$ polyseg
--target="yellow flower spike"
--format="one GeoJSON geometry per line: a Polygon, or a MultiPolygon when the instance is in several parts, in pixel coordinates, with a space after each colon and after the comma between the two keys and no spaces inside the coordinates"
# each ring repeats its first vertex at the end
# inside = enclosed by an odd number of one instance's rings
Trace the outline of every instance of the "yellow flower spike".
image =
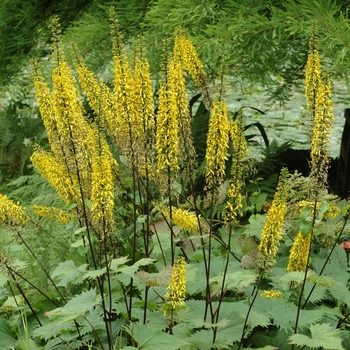
{"type": "Polygon", "coordinates": [[[58,131],[54,112],[53,101],[52,97],[51,92],[42,75],[38,72],[38,68],[33,64],[33,75],[34,83],[36,94],[36,99],[38,103],[39,108],[41,117],[43,121],[47,134],[49,143],[52,151],[58,157],[64,157],[62,150],[61,144],[60,135],[58,131]]]}
{"type": "Polygon", "coordinates": [[[191,125],[192,119],[191,119],[189,102],[187,97],[186,84],[184,73],[184,69],[180,59],[176,59],[176,55],[170,62],[167,79],[169,93],[170,111],[174,116],[177,115],[178,120],[179,134],[182,137],[179,137],[179,154],[178,158],[181,165],[183,178],[187,179],[191,176],[195,166],[195,160],[196,156],[193,144],[191,125]]]}
{"type": "Polygon", "coordinates": [[[101,154],[94,157],[92,164],[92,181],[91,200],[92,204],[91,211],[92,218],[97,226],[102,225],[103,228],[102,235],[113,226],[114,222],[113,207],[114,209],[114,188],[112,167],[113,163],[113,158],[107,144],[103,143],[102,145],[101,154]]]}
{"type": "MultiPolygon", "coordinates": [[[[171,218],[175,225],[177,225],[181,227],[190,233],[196,234],[199,230],[197,217],[195,214],[183,209],[172,207],[172,218],[171,218]]],[[[159,209],[165,215],[165,217],[170,218],[170,211],[169,207],[165,206],[159,209]]]]}
{"type": "Polygon", "coordinates": [[[154,150],[155,132],[155,123],[154,106],[152,82],[150,71],[149,63],[141,57],[137,56],[135,61],[134,74],[134,96],[132,100],[135,109],[132,133],[134,141],[133,143],[136,150],[137,164],[139,173],[144,177],[147,175],[151,178],[153,178],[155,158],[154,150]]]}
{"type": "Polygon", "coordinates": [[[55,118],[61,146],[64,157],[56,157],[62,162],[64,162],[67,173],[79,177],[79,185],[82,190],[86,198],[90,197],[91,189],[91,164],[93,156],[99,147],[96,141],[95,132],[90,126],[84,115],[83,107],[76,83],[68,64],[62,53],[57,59],[57,65],[54,69],[53,74],[53,91],[52,95],[55,118]]]}
{"type": "Polygon", "coordinates": [[[229,136],[229,124],[227,114],[227,106],[225,102],[221,101],[214,101],[208,130],[206,152],[206,168],[205,173],[207,185],[210,187],[223,181],[225,174],[227,156],[229,136]]]}
{"type": "MultiPolygon", "coordinates": [[[[327,168],[329,161],[329,152],[331,139],[333,128],[334,115],[333,114],[333,104],[330,96],[331,92],[331,85],[329,79],[327,76],[325,81],[320,80],[318,88],[315,108],[314,125],[313,130],[311,150],[311,163],[312,173],[319,174],[319,178],[326,175],[327,168]]],[[[324,178],[324,182],[326,182],[326,178],[324,178]]]]}
{"type": "Polygon", "coordinates": [[[288,173],[287,169],[283,168],[281,172],[279,183],[270,208],[267,214],[266,220],[263,229],[260,243],[258,248],[260,253],[264,259],[273,259],[278,252],[278,246],[280,241],[282,237],[282,231],[285,213],[286,211],[287,194],[287,190],[286,181],[288,173]]]}
{"type": "Polygon", "coordinates": [[[64,166],[53,156],[47,152],[43,150],[39,150],[34,152],[30,159],[37,168],[41,175],[46,178],[49,182],[55,189],[57,193],[67,204],[72,203],[79,203],[81,202],[79,193],[78,188],[74,186],[73,181],[68,174],[64,166]]]}
{"type": "MultiPolygon", "coordinates": [[[[179,169],[178,161],[179,159],[179,121],[175,91],[171,90],[171,86],[165,83],[163,83],[160,88],[159,95],[159,107],[157,117],[156,142],[155,147],[157,154],[157,171],[160,173],[169,170],[169,173],[175,177],[179,169]]],[[[177,74],[176,70],[180,68],[178,64],[171,59],[168,70],[168,76],[170,81],[173,81],[173,77],[178,75],[177,74]]]]}
{"type": "Polygon", "coordinates": [[[165,301],[171,303],[173,309],[177,309],[181,307],[184,303],[186,294],[186,262],[184,258],[180,257],[174,262],[173,272],[169,286],[167,287],[168,291],[165,296],[165,301]]]}
{"type": "Polygon", "coordinates": [[[270,291],[265,290],[262,294],[260,294],[261,297],[268,298],[276,299],[277,298],[281,298],[283,294],[281,291],[268,290],[270,291]]]}
{"type": "Polygon", "coordinates": [[[296,237],[293,245],[290,252],[289,263],[288,261],[287,271],[303,271],[307,268],[307,264],[310,246],[311,238],[311,234],[304,236],[299,231],[296,237]]]}
{"type": "Polygon", "coordinates": [[[72,220],[74,216],[70,213],[66,211],[58,209],[58,208],[44,206],[34,205],[33,208],[34,213],[44,218],[49,218],[47,219],[53,220],[67,224],[72,220]]]}
{"type": "Polygon", "coordinates": [[[113,137],[114,130],[116,129],[116,122],[114,110],[114,96],[105,83],[99,81],[93,72],[89,70],[85,63],[80,62],[77,66],[76,70],[78,74],[80,83],[86,95],[89,104],[99,118],[99,122],[105,127],[109,135],[113,137]]]}
{"type": "Polygon", "coordinates": [[[318,87],[321,75],[320,58],[318,50],[317,43],[315,35],[314,34],[310,40],[310,46],[306,68],[305,79],[305,95],[307,103],[307,109],[314,111],[315,109],[316,94],[318,87]]]}
{"type": "Polygon", "coordinates": [[[191,41],[187,38],[185,34],[178,30],[175,34],[174,52],[174,56],[175,60],[181,61],[186,69],[187,69],[198,88],[201,92],[203,101],[209,111],[211,107],[211,101],[210,94],[208,90],[208,81],[207,76],[202,63],[191,41]]]}
{"type": "Polygon", "coordinates": [[[26,208],[16,204],[5,195],[0,194],[0,222],[5,225],[8,224],[25,224],[29,219],[25,213],[26,209],[26,208]]]}
{"type": "Polygon", "coordinates": [[[232,167],[230,182],[230,187],[227,192],[227,196],[229,199],[226,204],[225,213],[225,221],[230,219],[235,220],[239,213],[239,210],[242,206],[242,193],[241,193],[243,186],[242,176],[243,178],[244,165],[243,163],[244,159],[248,153],[248,147],[246,139],[243,132],[243,115],[241,111],[237,118],[237,122],[233,120],[230,123],[230,128],[229,126],[231,140],[233,140],[233,149],[234,157],[232,167]]]}

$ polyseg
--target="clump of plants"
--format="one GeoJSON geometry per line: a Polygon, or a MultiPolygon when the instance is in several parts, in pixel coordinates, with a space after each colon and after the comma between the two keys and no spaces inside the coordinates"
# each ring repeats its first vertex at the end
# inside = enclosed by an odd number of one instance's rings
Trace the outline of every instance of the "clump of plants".
{"type": "Polygon", "coordinates": [[[49,151],[37,147],[31,158],[36,169],[57,192],[56,206],[33,205],[24,207],[5,196],[0,195],[1,247],[0,297],[2,301],[0,321],[0,346],[5,349],[177,349],[345,349],[349,347],[350,292],[348,288],[348,266],[346,252],[340,244],[347,229],[349,204],[329,194],[327,188],[328,151],[333,120],[330,81],[321,72],[316,36],[312,35],[306,73],[305,92],[313,127],[310,174],[307,178],[282,169],[273,201],[267,202],[267,194],[260,190],[258,180],[253,185],[247,181],[250,170],[249,149],[244,133],[244,115],[239,112],[234,120],[229,115],[224,97],[225,64],[223,60],[216,89],[210,86],[204,67],[187,35],[180,30],[175,33],[172,49],[165,52],[163,70],[155,107],[154,87],[142,42],[133,51],[124,44],[112,9],[111,34],[113,41],[114,68],[113,89],[90,71],[77,52],[71,69],[62,48],[58,20],[53,23],[53,68],[51,85],[45,80],[37,63],[33,63],[33,75],[41,116],[46,129],[50,146],[49,151]],[[210,116],[203,164],[198,164],[186,85],[189,78],[197,85],[210,116]],[[84,109],[80,89],[93,112],[88,116],[84,109]],[[196,191],[199,174],[205,174],[201,191],[196,191]]]}

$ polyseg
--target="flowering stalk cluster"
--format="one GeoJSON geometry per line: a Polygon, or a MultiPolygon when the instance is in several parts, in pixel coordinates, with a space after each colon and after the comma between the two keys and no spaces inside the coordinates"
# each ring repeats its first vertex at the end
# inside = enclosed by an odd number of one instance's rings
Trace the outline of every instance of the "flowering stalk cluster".
{"type": "Polygon", "coordinates": [[[52,185],[67,204],[76,202],[78,212],[88,214],[92,221],[96,221],[96,217],[103,222],[105,227],[113,227],[113,208],[114,204],[113,195],[114,190],[112,168],[116,165],[115,161],[103,136],[96,125],[89,123],[85,115],[76,82],[61,48],[60,37],[55,31],[54,42],[56,49],[54,55],[53,84],[52,93],[36,67],[34,70],[34,79],[37,98],[42,118],[46,128],[51,148],[51,152],[38,149],[33,153],[31,160],[40,172],[52,185]],[[91,210],[87,213],[86,200],[90,200],[92,204],[91,210]]]}

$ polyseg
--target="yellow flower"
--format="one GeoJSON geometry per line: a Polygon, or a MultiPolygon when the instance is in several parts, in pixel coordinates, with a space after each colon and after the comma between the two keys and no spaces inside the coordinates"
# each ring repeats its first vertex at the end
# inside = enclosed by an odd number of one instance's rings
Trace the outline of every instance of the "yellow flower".
{"type": "Polygon", "coordinates": [[[273,298],[271,299],[281,298],[283,294],[281,291],[268,290],[270,291],[265,290],[260,296],[266,298],[273,298]]]}
{"type": "Polygon", "coordinates": [[[228,200],[226,204],[225,213],[225,219],[228,220],[230,218],[234,220],[237,216],[242,205],[242,194],[241,192],[244,184],[243,183],[244,159],[248,153],[248,146],[243,131],[243,116],[240,112],[237,118],[237,122],[233,120],[230,123],[230,136],[233,141],[233,150],[234,156],[231,173],[230,183],[230,187],[227,193],[228,200]]]}
{"type": "Polygon", "coordinates": [[[57,208],[44,206],[34,205],[33,207],[33,211],[39,216],[67,224],[73,219],[73,215],[67,211],[61,210],[57,208]]]}
{"type": "Polygon", "coordinates": [[[331,85],[328,78],[324,83],[321,79],[317,90],[317,96],[316,100],[314,121],[311,150],[311,157],[312,171],[315,172],[322,173],[326,172],[327,167],[329,160],[329,152],[331,139],[333,128],[334,115],[333,114],[333,104],[330,96],[331,92],[331,85]]]}
{"type": "Polygon", "coordinates": [[[49,182],[55,189],[58,195],[67,203],[80,203],[80,195],[77,187],[73,184],[78,182],[72,179],[69,175],[64,167],[56,158],[47,152],[43,150],[39,150],[34,152],[30,159],[37,168],[41,175],[46,178],[49,182]]]}
{"type": "Polygon", "coordinates": [[[268,256],[273,258],[278,252],[277,246],[282,238],[282,229],[286,207],[286,203],[274,203],[274,200],[268,212],[266,220],[262,233],[259,249],[260,253],[267,258],[268,256]]]}
{"type": "MultiPolygon", "coordinates": [[[[185,230],[191,233],[196,233],[199,231],[198,224],[198,220],[196,215],[187,211],[183,209],[172,207],[171,218],[175,225],[177,225],[181,227],[185,230]]],[[[170,211],[169,207],[165,206],[166,207],[160,208],[161,212],[166,216],[164,217],[170,218],[170,211]]]]}
{"type": "Polygon", "coordinates": [[[278,252],[278,246],[280,241],[282,237],[282,231],[285,213],[286,211],[287,189],[286,180],[288,172],[286,169],[282,169],[277,190],[276,192],[270,208],[268,211],[266,221],[264,225],[261,237],[261,240],[258,248],[263,257],[268,258],[274,258],[278,252]]]}
{"type": "Polygon", "coordinates": [[[151,178],[153,178],[155,158],[154,150],[155,134],[155,122],[153,92],[149,63],[141,57],[137,57],[135,62],[134,75],[134,96],[132,100],[134,106],[135,112],[134,131],[133,129],[134,146],[137,150],[136,154],[138,170],[140,174],[144,177],[147,175],[151,178]]]}
{"type": "Polygon", "coordinates": [[[114,220],[113,212],[114,204],[114,189],[112,167],[114,160],[106,143],[101,145],[101,154],[94,157],[92,165],[92,183],[91,200],[92,204],[91,211],[92,218],[95,223],[103,228],[102,235],[104,235],[106,231],[113,226],[114,220]]]}
{"type": "Polygon", "coordinates": [[[169,286],[167,288],[169,291],[166,293],[165,298],[166,302],[170,302],[174,310],[180,307],[184,304],[186,293],[186,262],[184,258],[180,257],[174,262],[173,272],[169,286]]]}
{"type": "Polygon", "coordinates": [[[53,103],[51,92],[42,75],[38,73],[38,69],[35,65],[33,68],[34,71],[33,76],[37,102],[39,107],[40,113],[42,119],[47,133],[48,139],[51,149],[55,155],[59,156],[63,156],[62,151],[60,136],[55,118],[53,103]]]}
{"type": "Polygon", "coordinates": [[[16,204],[5,195],[0,194],[0,222],[3,224],[23,224],[27,222],[28,218],[25,212],[26,208],[16,204]]]}
{"type": "Polygon", "coordinates": [[[289,260],[287,268],[288,271],[304,271],[307,267],[311,238],[311,234],[307,234],[306,236],[303,236],[300,231],[299,231],[296,237],[293,245],[291,249],[290,254],[289,260]]]}
{"type": "Polygon", "coordinates": [[[114,106],[115,102],[114,99],[115,97],[106,84],[98,80],[94,73],[89,70],[85,63],[80,62],[77,66],[77,71],[79,78],[80,83],[85,93],[90,106],[94,111],[98,117],[98,121],[102,124],[111,137],[115,136],[114,131],[116,128],[116,122],[114,106]]]}
{"type": "Polygon", "coordinates": [[[187,69],[202,95],[202,99],[207,109],[210,110],[211,108],[211,100],[210,93],[208,87],[208,80],[202,63],[198,56],[198,55],[192,42],[187,38],[185,34],[178,30],[175,35],[174,50],[174,56],[175,60],[181,61],[184,67],[187,69]]]}
{"type": "MultiPolygon", "coordinates": [[[[161,172],[169,170],[171,174],[176,175],[179,168],[178,162],[179,150],[179,123],[176,102],[172,96],[173,92],[169,88],[167,84],[163,83],[160,88],[159,97],[159,107],[157,117],[156,142],[155,147],[157,154],[157,168],[158,172],[161,172]]],[[[174,65],[168,69],[177,69],[174,65]]]]}
{"type": "Polygon", "coordinates": [[[226,164],[229,138],[229,124],[227,116],[227,106],[225,102],[221,101],[214,101],[209,126],[207,138],[206,157],[206,169],[205,173],[207,185],[211,186],[222,181],[225,175],[226,164]]]}
{"type": "Polygon", "coordinates": [[[315,109],[316,94],[318,87],[321,75],[320,58],[317,46],[317,42],[314,34],[310,41],[310,48],[306,67],[305,80],[305,95],[307,103],[307,109],[314,111],[315,109]]]}

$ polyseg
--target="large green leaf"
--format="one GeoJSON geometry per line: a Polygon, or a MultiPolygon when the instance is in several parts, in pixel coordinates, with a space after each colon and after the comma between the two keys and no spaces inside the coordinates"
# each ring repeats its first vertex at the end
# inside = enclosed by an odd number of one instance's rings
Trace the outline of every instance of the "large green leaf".
{"type": "MultiPolygon", "coordinates": [[[[241,271],[236,271],[228,272],[225,278],[225,288],[229,290],[243,290],[251,284],[255,282],[256,276],[255,274],[249,271],[243,270],[241,271]]],[[[221,287],[223,280],[224,276],[222,272],[219,275],[214,277],[210,279],[210,282],[214,283],[221,287]]]]}
{"type": "Polygon", "coordinates": [[[8,324],[6,319],[0,317],[0,348],[1,350],[5,349],[9,349],[13,347],[16,341],[15,335],[12,331],[8,324]]]}
{"type": "Polygon", "coordinates": [[[119,272],[123,273],[131,277],[133,277],[136,271],[142,266],[148,265],[153,263],[156,260],[149,258],[143,258],[137,261],[131,266],[124,265],[118,268],[119,272]]]}
{"type": "Polygon", "coordinates": [[[332,253],[330,258],[331,264],[333,264],[337,266],[339,268],[346,270],[347,268],[347,263],[346,254],[343,248],[339,245],[335,247],[332,253]]]}
{"type": "Polygon", "coordinates": [[[72,260],[68,260],[60,263],[53,272],[52,275],[53,278],[58,278],[59,282],[57,285],[60,286],[67,287],[69,283],[74,284],[78,284],[83,282],[83,273],[87,266],[86,264],[77,267],[72,260]]]}
{"type": "Polygon", "coordinates": [[[92,289],[81,294],[76,296],[71,300],[63,307],[54,309],[54,310],[45,313],[45,316],[49,317],[50,320],[56,323],[62,323],[70,321],[75,319],[83,315],[87,312],[92,310],[100,301],[100,296],[96,294],[96,290],[92,289]]]}
{"type": "Polygon", "coordinates": [[[348,305],[349,308],[350,304],[350,293],[349,289],[345,285],[339,284],[335,285],[337,286],[333,286],[328,289],[332,296],[339,301],[344,303],[348,305]]]}
{"type": "Polygon", "coordinates": [[[165,333],[160,329],[158,327],[154,327],[154,325],[145,325],[140,323],[130,324],[130,328],[126,329],[127,331],[138,344],[138,348],[141,350],[165,350],[163,349],[171,350],[177,350],[188,343],[183,340],[175,336],[165,333]]]}
{"type": "Polygon", "coordinates": [[[325,350],[345,350],[342,345],[342,340],[339,331],[330,326],[330,324],[316,324],[310,326],[311,337],[301,334],[295,334],[289,337],[290,342],[301,347],[306,346],[313,348],[321,348],[325,350]]]}

